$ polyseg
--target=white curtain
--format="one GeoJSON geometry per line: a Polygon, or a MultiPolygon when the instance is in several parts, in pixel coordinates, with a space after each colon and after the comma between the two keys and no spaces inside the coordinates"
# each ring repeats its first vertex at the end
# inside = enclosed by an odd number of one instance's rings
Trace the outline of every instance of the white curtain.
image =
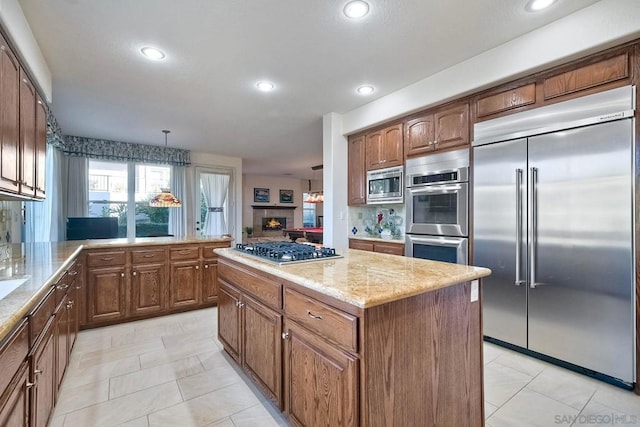
{"type": "Polygon", "coordinates": [[[216,174],[202,173],[200,177],[203,193],[207,209],[203,231],[203,235],[212,236],[217,236],[228,233],[225,218],[224,208],[227,195],[230,176],[222,174],[216,174]]]}
{"type": "Polygon", "coordinates": [[[182,202],[183,206],[179,208],[169,208],[169,216],[168,233],[178,237],[182,237],[186,235],[186,217],[185,213],[186,179],[186,166],[173,166],[171,171],[170,188],[171,192],[182,202]]]}
{"type": "Polygon", "coordinates": [[[46,174],[45,179],[46,197],[44,201],[40,202],[25,202],[27,220],[25,226],[25,242],[36,242],[61,241],[65,239],[66,216],[64,210],[64,196],[65,192],[64,185],[67,170],[66,163],[67,158],[64,156],[63,152],[51,146],[47,148],[46,161],[46,174]]]}
{"type": "Polygon", "coordinates": [[[67,188],[68,192],[66,197],[67,203],[67,208],[66,217],[84,217],[88,216],[88,200],[89,196],[88,181],[88,158],[84,157],[68,156],[68,183],[67,188]]]}

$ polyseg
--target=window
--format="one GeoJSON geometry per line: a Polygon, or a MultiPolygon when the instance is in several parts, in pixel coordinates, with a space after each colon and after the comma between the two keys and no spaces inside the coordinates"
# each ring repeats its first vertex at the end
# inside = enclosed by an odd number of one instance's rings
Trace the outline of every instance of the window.
{"type": "Polygon", "coordinates": [[[118,237],[143,237],[163,235],[168,235],[168,228],[169,208],[155,208],[149,206],[148,201],[163,188],[169,188],[171,173],[171,166],[150,165],[93,160],[89,160],[88,180],[89,184],[89,217],[118,217],[118,237]],[[128,228],[134,228],[129,234],[128,228]]]}
{"type": "MultiPolygon", "coordinates": [[[[313,203],[303,203],[303,227],[316,227],[316,208],[317,204],[313,203]]],[[[307,199],[307,193],[303,193],[303,200],[307,199]]]]}

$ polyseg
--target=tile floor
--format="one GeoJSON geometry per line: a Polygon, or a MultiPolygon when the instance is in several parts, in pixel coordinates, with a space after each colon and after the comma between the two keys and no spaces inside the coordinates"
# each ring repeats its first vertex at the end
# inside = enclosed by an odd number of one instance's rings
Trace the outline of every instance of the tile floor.
{"type": "MultiPolygon", "coordinates": [[[[49,426],[123,426],[132,427],[161,426],[274,427],[288,425],[283,417],[255,388],[226,355],[216,337],[216,309],[212,308],[80,332],[51,422],[49,426]]],[[[625,391],[485,342],[485,407],[488,427],[527,426],[640,425],[640,397],[625,391]]]]}

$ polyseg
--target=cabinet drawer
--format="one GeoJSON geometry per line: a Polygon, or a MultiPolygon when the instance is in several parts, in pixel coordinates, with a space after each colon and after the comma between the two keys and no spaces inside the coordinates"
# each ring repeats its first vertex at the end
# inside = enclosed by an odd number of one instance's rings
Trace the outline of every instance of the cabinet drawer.
{"type": "Polygon", "coordinates": [[[182,247],[172,247],[170,250],[170,260],[174,261],[177,260],[197,260],[199,257],[199,246],[184,246],[182,247]]]}
{"type": "Polygon", "coordinates": [[[349,240],[349,248],[351,249],[355,249],[369,251],[373,251],[374,249],[374,243],[369,241],[350,239],[349,240]]]}
{"type": "Polygon", "coordinates": [[[207,259],[216,258],[218,254],[214,253],[214,249],[218,248],[222,248],[229,247],[229,244],[226,242],[220,242],[222,243],[214,244],[209,244],[203,245],[203,258],[207,259]]]}
{"type": "Polygon", "coordinates": [[[223,260],[219,260],[218,265],[218,276],[233,285],[252,295],[265,304],[276,309],[282,309],[282,283],[274,281],[244,269],[236,265],[232,266],[228,264],[223,260]]]}
{"type": "Polygon", "coordinates": [[[164,262],[166,257],[165,252],[166,254],[165,248],[159,249],[147,249],[133,250],[131,251],[132,257],[132,264],[142,264],[151,263],[164,262]]]}
{"type": "Polygon", "coordinates": [[[67,272],[56,282],[55,286],[55,306],[57,307],[63,299],[70,287],[76,276],[72,276],[67,272]]]}
{"type": "Polygon", "coordinates": [[[126,254],[124,250],[120,251],[100,252],[92,252],[87,254],[87,265],[90,267],[115,266],[121,266],[125,265],[126,259],[126,254]]]}
{"type": "Polygon", "coordinates": [[[16,329],[8,338],[0,349],[0,397],[20,366],[25,360],[28,354],[29,348],[27,321],[23,320],[21,324],[16,329]]]}
{"type": "Polygon", "coordinates": [[[314,332],[324,337],[329,339],[349,351],[354,352],[358,352],[357,331],[357,322],[358,318],[354,316],[336,309],[328,305],[287,288],[285,294],[284,311],[287,318],[294,320],[314,332]]]}
{"type": "Polygon", "coordinates": [[[46,326],[49,321],[52,317],[55,309],[55,288],[51,288],[43,299],[31,312],[28,316],[29,322],[29,339],[30,345],[33,345],[46,326]]]}
{"type": "Polygon", "coordinates": [[[404,244],[390,243],[379,243],[375,242],[374,251],[379,253],[383,253],[404,256],[404,244]]]}

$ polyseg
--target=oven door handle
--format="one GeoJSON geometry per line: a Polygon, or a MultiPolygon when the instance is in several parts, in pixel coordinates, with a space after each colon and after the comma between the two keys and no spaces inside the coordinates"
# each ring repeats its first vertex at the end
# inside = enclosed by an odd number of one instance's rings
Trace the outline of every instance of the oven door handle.
{"type": "Polygon", "coordinates": [[[408,187],[409,192],[413,195],[414,194],[427,193],[435,193],[454,192],[459,191],[463,189],[463,184],[454,184],[452,185],[427,185],[419,187],[408,187]]]}
{"type": "Polygon", "coordinates": [[[456,247],[460,246],[467,238],[453,238],[449,237],[445,238],[439,237],[417,237],[408,235],[408,239],[413,243],[424,243],[437,244],[441,246],[456,247]]]}

